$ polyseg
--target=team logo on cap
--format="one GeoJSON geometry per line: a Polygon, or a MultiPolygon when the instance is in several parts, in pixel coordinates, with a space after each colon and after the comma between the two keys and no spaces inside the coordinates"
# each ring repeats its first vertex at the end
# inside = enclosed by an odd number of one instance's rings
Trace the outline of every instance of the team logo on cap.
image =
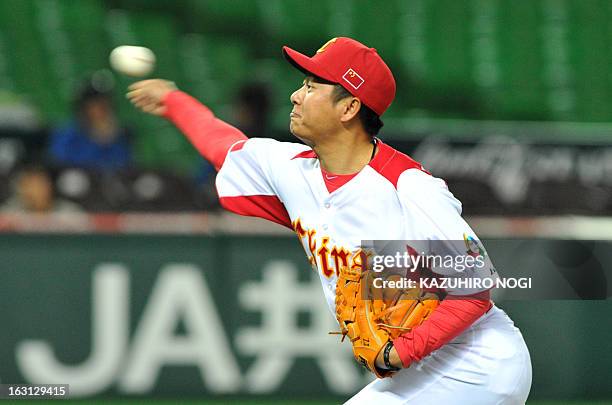
{"type": "Polygon", "coordinates": [[[342,76],[343,79],[356,90],[362,85],[365,81],[359,74],[352,69],[348,69],[346,73],[342,76]]]}

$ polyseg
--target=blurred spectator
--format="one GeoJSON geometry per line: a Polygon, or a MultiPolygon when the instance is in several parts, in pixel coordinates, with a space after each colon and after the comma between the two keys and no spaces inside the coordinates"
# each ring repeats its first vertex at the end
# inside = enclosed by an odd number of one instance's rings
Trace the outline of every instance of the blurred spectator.
{"type": "MultiPolygon", "coordinates": [[[[235,96],[233,107],[233,119],[231,123],[249,137],[270,137],[268,124],[270,119],[271,104],[270,91],[268,86],[263,83],[248,83],[241,86],[235,96]]],[[[216,173],[212,165],[203,159],[201,163],[198,167],[195,174],[195,181],[199,189],[198,198],[198,206],[208,209],[218,207],[216,190],[214,185],[216,173]]]]}
{"type": "Polygon", "coordinates": [[[249,83],[241,86],[236,96],[234,103],[234,112],[235,120],[232,124],[238,128],[249,137],[270,137],[268,125],[269,124],[271,103],[270,96],[270,91],[267,85],[263,83],[249,83]]]}
{"type": "Polygon", "coordinates": [[[53,163],[64,166],[76,166],[86,168],[104,170],[113,170],[130,166],[132,162],[132,153],[127,129],[119,125],[112,100],[112,95],[109,90],[101,88],[90,82],[76,95],[75,106],[75,119],[66,126],[54,130],[51,139],[49,152],[53,163]]]}
{"type": "Polygon", "coordinates": [[[77,212],[82,210],[78,205],[66,200],[55,198],[52,180],[48,171],[41,166],[33,165],[25,167],[18,172],[13,187],[13,195],[0,207],[0,211],[7,212],[49,213],[68,212],[77,212]]]}
{"type": "Polygon", "coordinates": [[[213,166],[202,158],[202,161],[195,173],[196,195],[196,205],[201,209],[212,209],[219,208],[218,198],[215,185],[216,172],[213,166]]]}

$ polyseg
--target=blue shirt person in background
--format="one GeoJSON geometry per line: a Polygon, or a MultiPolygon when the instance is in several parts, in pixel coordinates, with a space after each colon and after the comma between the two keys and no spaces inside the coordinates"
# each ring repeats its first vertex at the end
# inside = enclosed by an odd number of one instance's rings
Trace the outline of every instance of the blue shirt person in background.
{"type": "Polygon", "coordinates": [[[92,82],[88,82],[77,95],[74,106],[75,112],[75,118],[65,126],[56,129],[52,132],[49,148],[49,153],[51,160],[55,165],[66,166],[75,166],[90,169],[109,171],[125,168],[132,165],[133,160],[128,130],[120,125],[112,101],[112,94],[107,89],[101,89],[92,82]]]}

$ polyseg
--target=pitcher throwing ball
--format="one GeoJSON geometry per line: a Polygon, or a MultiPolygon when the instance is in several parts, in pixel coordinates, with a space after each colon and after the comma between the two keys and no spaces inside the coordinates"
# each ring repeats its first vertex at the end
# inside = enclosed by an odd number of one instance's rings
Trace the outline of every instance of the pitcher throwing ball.
{"type": "Polygon", "coordinates": [[[460,289],[446,290],[426,301],[424,291],[401,291],[401,300],[372,301],[358,294],[365,279],[367,257],[361,249],[361,240],[466,241],[466,245],[479,243],[471,228],[461,217],[461,205],[448,190],[444,181],[429,174],[421,165],[376,137],[383,124],[380,119],[395,97],[396,85],[391,71],[375,50],[349,38],[333,38],[310,57],[287,47],[283,48],[284,57],[305,75],[302,85],[289,97],[293,107],[289,118],[291,133],[304,143],[286,143],[264,138],[250,139],[234,127],[216,118],[209,109],[165,80],[146,80],[131,85],[128,97],[134,105],[148,113],[164,117],[174,123],[218,171],[216,183],[221,206],[238,214],[260,217],[293,229],[302,242],[310,262],[319,275],[328,304],[338,321],[341,333],[352,343],[355,358],[378,377],[349,400],[347,404],[524,404],[531,386],[531,365],[529,353],[521,334],[506,314],[491,302],[489,290],[460,289]]]}

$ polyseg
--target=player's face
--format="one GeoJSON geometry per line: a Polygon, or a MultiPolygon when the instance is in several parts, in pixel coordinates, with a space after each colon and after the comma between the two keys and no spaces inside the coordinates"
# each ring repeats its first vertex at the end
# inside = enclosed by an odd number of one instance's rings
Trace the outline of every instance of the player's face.
{"type": "Polygon", "coordinates": [[[290,115],[290,130],[292,134],[310,146],[316,145],[317,141],[336,132],[341,126],[340,115],[341,117],[341,109],[334,101],[333,97],[334,85],[320,83],[313,81],[313,77],[306,77],[302,86],[291,95],[290,99],[293,105],[293,109],[290,115]]]}

